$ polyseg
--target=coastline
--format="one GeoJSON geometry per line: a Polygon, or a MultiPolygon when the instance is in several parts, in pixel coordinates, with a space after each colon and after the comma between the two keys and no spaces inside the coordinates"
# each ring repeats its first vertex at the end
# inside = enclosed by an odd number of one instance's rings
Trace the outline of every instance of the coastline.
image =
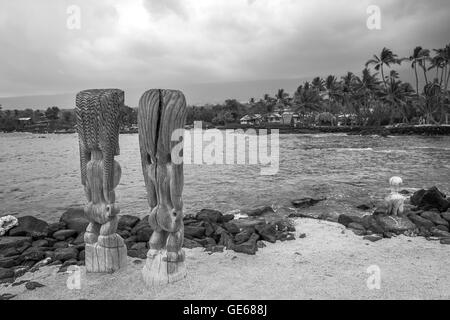
{"type": "MultiPolygon", "coordinates": [[[[387,126],[375,127],[353,126],[320,126],[302,127],[300,128],[288,126],[278,126],[274,125],[270,126],[254,126],[234,124],[231,124],[227,126],[212,126],[211,128],[222,130],[233,129],[235,130],[240,129],[244,130],[253,129],[257,131],[262,130],[279,130],[279,134],[309,134],[332,133],[337,133],[351,135],[360,135],[364,136],[373,135],[386,136],[393,135],[397,136],[404,135],[416,135],[429,136],[450,135],[450,125],[418,125],[391,127],[387,126]]],[[[59,131],[57,130],[52,132],[36,131],[15,131],[11,133],[24,132],[22,133],[45,134],[49,133],[56,134],[75,134],[76,130],[59,131]]],[[[121,130],[119,134],[134,134],[138,133],[137,129],[132,129],[128,130],[121,130]]],[[[1,132],[4,133],[9,133],[11,132],[1,132]]]]}

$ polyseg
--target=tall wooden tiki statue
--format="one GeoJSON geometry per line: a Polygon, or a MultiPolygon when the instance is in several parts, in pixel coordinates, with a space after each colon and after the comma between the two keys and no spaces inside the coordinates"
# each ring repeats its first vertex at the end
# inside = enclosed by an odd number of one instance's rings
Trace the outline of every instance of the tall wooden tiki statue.
{"type": "Polygon", "coordinates": [[[150,239],[146,263],[142,271],[144,280],[148,286],[156,286],[174,282],[182,279],[186,276],[185,257],[182,247],[184,234],[182,193],[183,189],[183,163],[179,161],[172,161],[171,153],[173,148],[180,141],[172,141],[172,133],[178,129],[184,130],[186,115],[186,101],[182,92],[174,90],[159,90],[155,89],[144,92],[139,103],[138,117],[139,139],[142,167],[150,210],[149,222],[154,231],[150,239]]]}
{"type": "Polygon", "coordinates": [[[124,102],[124,92],[117,89],[96,89],[79,92],[76,97],[76,116],[79,141],[81,172],[81,180],[87,200],[84,210],[86,215],[90,222],[85,233],[85,260],[87,272],[114,272],[126,266],[127,256],[127,250],[123,240],[117,233],[119,207],[115,202],[115,188],[118,184],[121,176],[121,168],[118,162],[113,157],[119,155],[119,143],[120,109],[124,102]]]}

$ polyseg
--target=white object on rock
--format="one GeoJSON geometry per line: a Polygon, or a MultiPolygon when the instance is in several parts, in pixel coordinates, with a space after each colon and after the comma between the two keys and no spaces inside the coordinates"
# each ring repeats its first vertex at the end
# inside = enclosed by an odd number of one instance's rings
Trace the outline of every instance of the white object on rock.
{"type": "Polygon", "coordinates": [[[403,184],[402,178],[397,176],[395,176],[390,178],[389,182],[391,190],[391,192],[397,192],[398,194],[401,185],[403,184]]]}
{"type": "Polygon", "coordinates": [[[0,218],[0,236],[1,236],[5,235],[8,230],[18,225],[18,219],[15,217],[11,215],[7,215],[0,218]]]}
{"type": "Polygon", "coordinates": [[[399,193],[400,187],[401,186],[403,182],[401,178],[397,176],[393,176],[389,181],[391,192],[385,199],[385,200],[387,207],[387,214],[390,215],[399,216],[397,215],[402,215],[404,211],[404,203],[405,197],[403,196],[399,193]]]}

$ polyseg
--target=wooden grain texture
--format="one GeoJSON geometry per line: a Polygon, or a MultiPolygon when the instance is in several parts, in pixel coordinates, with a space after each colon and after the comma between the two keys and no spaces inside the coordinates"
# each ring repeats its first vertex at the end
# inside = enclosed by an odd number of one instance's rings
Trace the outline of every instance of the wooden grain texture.
{"type": "Polygon", "coordinates": [[[76,95],[76,125],[79,138],[81,181],[84,187],[87,200],[84,210],[86,216],[90,222],[85,232],[86,254],[86,268],[88,272],[113,272],[125,267],[127,252],[123,239],[116,233],[117,227],[117,214],[121,211],[115,201],[115,194],[114,190],[119,183],[121,175],[121,169],[119,163],[113,157],[120,154],[119,143],[120,109],[123,105],[124,99],[123,91],[116,89],[94,89],[82,91],[76,95]]]}
{"type": "Polygon", "coordinates": [[[153,89],[145,92],[140,98],[138,116],[139,139],[141,158],[141,162],[150,210],[149,222],[154,231],[149,242],[150,249],[147,258],[147,262],[143,270],[143,277],[148,286],[161,285],[180,280],[186,276],[186,271],[182,246],[184,233],[182,192],[184,183],[183,164],[172,162],[171,154],[173,147],[177,145],[180,141],[172,141],[172,134],[175,130],[184,128],[186,117],[186,103],[184,95],[180,91],[172,90],[153,89]]]}

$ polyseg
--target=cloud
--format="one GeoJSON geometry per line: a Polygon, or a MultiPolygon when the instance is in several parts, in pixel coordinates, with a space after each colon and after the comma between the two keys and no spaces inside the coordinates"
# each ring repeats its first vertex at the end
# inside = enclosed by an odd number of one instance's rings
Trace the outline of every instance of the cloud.
{"type": "MultiPolygon", "coordinates": [[[[186,84],[310,77],[331,74],[342,75],[348,70],[358,73],[366,60],[386,46],[402,56],[407,56],[416,45],[432,48],[445,45],[448,40],[445,26],[450,10],[443,0],[428,1],[410,0],[319,0],[315,1],[297,0],[114,0],[77,0],[65,1],[41,0],[0,0],[2,8],[0,15],[0,96],[70,92],[93,87],[113,87],[127,88],[157,86],[179,86],[186,84]],[[366,9],[369,4],[379,5],[382,15],[382,29],[373,31],[366,28],[366,9]],[[70,30],[66,28],[67,10],[68,5],[78,5],[81,11],[81,30],[70,30]]],[[[408,77],[411,69],[405,65],[402,69],[408,77]]]]}

